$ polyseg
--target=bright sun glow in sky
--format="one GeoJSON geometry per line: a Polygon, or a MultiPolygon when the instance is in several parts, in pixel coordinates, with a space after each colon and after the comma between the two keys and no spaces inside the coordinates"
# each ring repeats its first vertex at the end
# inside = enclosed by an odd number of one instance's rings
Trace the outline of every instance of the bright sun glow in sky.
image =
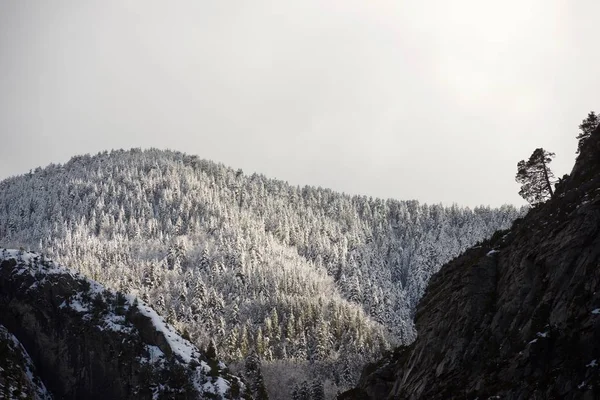
{"type": "Polygon", "coordinates": [[[475,0],[381,0],[181,1],[23,1],[2,1],[0,15],[0,179],[51,163],[66,162],[72,155],[119,148],[142,147],[170,148],[301,185],[315,185],[355,194],[467,205],[522,204],[514,178],[517,161],[528,157],[537,146],[557,153],[553,166],[557,177],[569,172],[575,157],[577,126],[592,108],[599,111],[600,71],[597,26],[600,4],[597,0],[509,0],[502,2],[475,0]]]}

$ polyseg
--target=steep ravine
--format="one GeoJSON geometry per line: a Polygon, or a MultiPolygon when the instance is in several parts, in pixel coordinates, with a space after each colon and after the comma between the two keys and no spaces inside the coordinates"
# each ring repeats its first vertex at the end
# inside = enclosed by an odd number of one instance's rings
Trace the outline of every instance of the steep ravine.
{"type": "Polygon", "coordinates": [[[499,232],[486,242],[469,250],[446,265],[431,279],[425,295],[418,305],[415,321],[418,337],[410,346],[398,348],[380,361],[365,368],[357,388],[342,395],[342,399],[600,399],[600,132],[598,128],[588,140],[577,161],[572,173],[558,185],[555,198],[531,210],[524,218],[517,220],[509,231],[499,232]]]}
{"type": "MultiPolygon", "coordinates": [[[[135,298],[107,290],[97,283],[71,271],[39,255],[23,251],[0,249],[0,324],[20,342],[30,357],[39,376],[55,399],[208,399],[239,398],[245,389],[238,378],[229,374],[224,364],[214,359],[209,359],[186,340],[181,337],[150,308],[135,298]]],[[[0,369],[7,369],[7,359],[0,359],[0,369]]]]}

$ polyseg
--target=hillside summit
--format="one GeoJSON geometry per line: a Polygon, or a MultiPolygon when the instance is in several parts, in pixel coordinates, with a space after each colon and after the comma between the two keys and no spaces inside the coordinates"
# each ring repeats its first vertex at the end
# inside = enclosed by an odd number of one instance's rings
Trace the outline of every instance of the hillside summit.
{"type": "Polygon", "coordinates": [[[52,165],[0,182],[0,243],[8,247],[21,247],[43,253],[114,290],[132,294],[142,299],[200,348],[207,348],[212,340],[221,359],[234,367],[237,362],[243,369],[254,350],[260,361],[271,400],[288,399],[297,385],[321,380],[329,397],[354,385],[363,365],[381,356],[391,346],[414,341],[413,319],[416,305],[432,275],[446,262],[470,246],[491,236],[497,229],[505,229],[523,212],[511,206],[470,208],[346,195],[322,188],[294,186],[256,174],[249,174],[175,151],[131,149],[74,157],[64,165],[52,165]]]}

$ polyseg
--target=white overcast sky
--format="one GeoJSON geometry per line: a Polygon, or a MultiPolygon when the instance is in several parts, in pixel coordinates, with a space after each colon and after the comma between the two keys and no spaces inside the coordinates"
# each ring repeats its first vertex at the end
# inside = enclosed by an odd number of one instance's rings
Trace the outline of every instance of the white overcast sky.
{"type": "Polygon", "coordinates": [[[361,0],[321,0],[59,1],[3,0],[0,5],[0,179],[49,164],[66,162],[73,155],[116,148],[153,147],[174,149],[296,184],[322,186],[348,193],[446,204],[479,205],[522,204],[514,178],[517,161],[528,157],[537,146],[557,153],[553,166],[557,176],[569,172],[575,157],[577,126],[592,108],[599,111],[600,77],[599,27],[600,0],[361,0]]]}

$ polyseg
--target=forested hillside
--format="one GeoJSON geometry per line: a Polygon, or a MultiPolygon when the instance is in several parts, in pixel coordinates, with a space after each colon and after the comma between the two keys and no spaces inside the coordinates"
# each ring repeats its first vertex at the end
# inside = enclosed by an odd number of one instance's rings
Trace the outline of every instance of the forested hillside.
{"type": "MultiPolygon", "coordinates": [[[[353,383],[357,368],[389,346],[414,340],[412,313],[430,278],[442,264],[498,229],[506,229],[522,211],[510,206],[471,209],[346,195],[315,187],[296,187],[255,174],[249,176],[233,169],[178,152],[135,149],[75,157],[65,165],[54,165],[0,182],[0,241],[4,246],[27,247],[79,268],[81,272],[111,287],[142,297],[195,343],[206,348],[212,338],[219,356],[229,361],[244,360],[256,349],[269,387],[269,367],[277,368],[278,373],[310,363],[310,373],[289,374],[289,386],[281,398],[289,397],[296,381],[326,378],[325,391],[330,394],[353,383]]],[[[272,386],[269,394],[277,398],[272,386]]]]}

